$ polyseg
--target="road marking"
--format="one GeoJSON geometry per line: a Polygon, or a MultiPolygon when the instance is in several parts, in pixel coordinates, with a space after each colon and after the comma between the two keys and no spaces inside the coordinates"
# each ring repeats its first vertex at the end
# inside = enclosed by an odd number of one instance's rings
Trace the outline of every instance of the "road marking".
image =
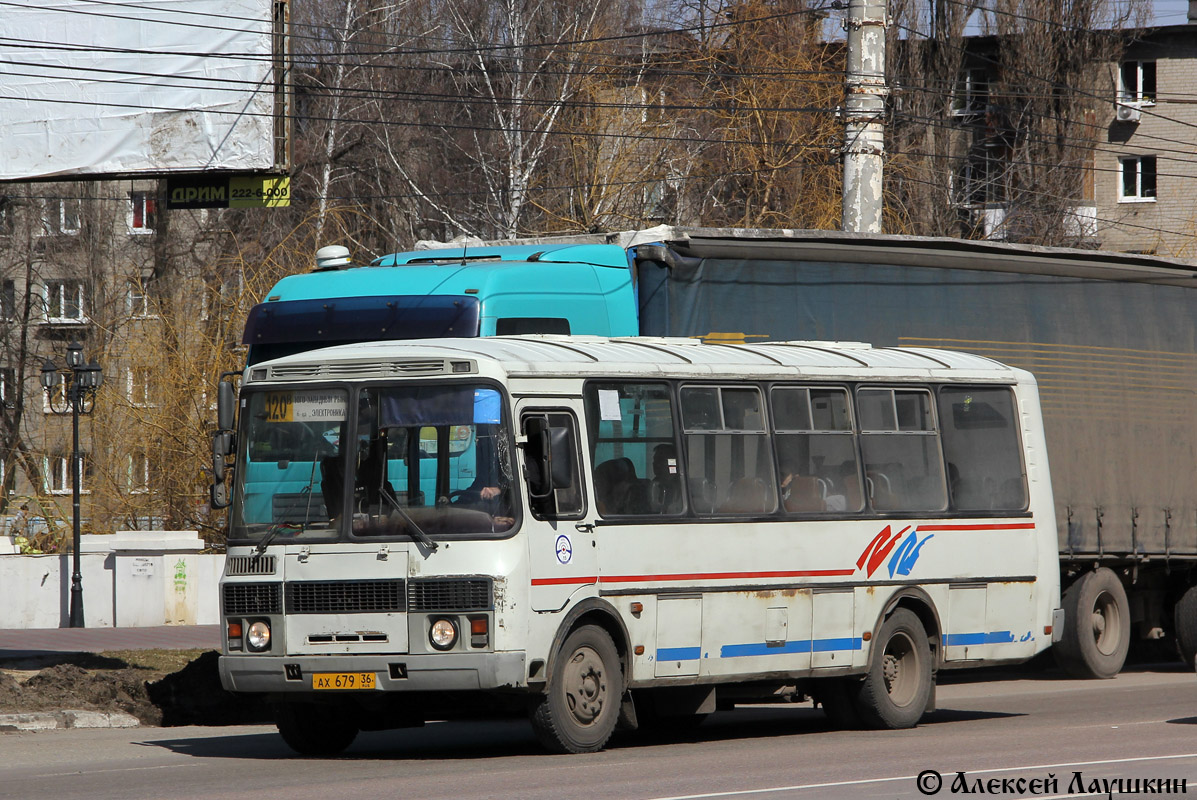
{"type": "Polygon", "coordinates": [[[195,766],[202,766],[198,764],[184,763],[182,764],[174,764],[121,768],[75,770],[68,772],[47,773],[28,776],[30,778],[49,778],[99,774],[106,773],[114,773],[132,771],[159,770],[195,766]]]}
{"type": "MultiPolygon", "coordinates": [[[[651,800],[704,800],[708,798],[732,797],[851,786],[915,780],[917,775],[891,777],[761,788],[676,796],[648,798],[651,800]]],[[[980,770],[964,770],[969,775],[977,775],[1018,771],[1030,771],[1068,767],[1077,767],[1197,758],[1197,753],[1188,753],[1159,756],[1154,756],[1030,765],[980,770]]],[[[1089,795],[1058,795],[1054,798],[1063,798],[1089,795]]],[[[954,776],[957,770],[946,773],[954,776]]],[[[1041,798],[1041,800],[1052,800],[1052,798],[1041,798]]]]}

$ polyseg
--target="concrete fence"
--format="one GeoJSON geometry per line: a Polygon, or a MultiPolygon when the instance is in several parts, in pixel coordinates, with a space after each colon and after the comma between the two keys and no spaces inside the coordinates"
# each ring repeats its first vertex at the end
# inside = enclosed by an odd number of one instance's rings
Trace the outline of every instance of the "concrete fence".
{"type": "MultiPolygon", "coordinates": [[[[218,582],[224,568],[224,555],[202,554],[203,542],[195,531],[125,531],[110,535],[83,535],[80,553],[85,627],[127,627],[219,623],[218,582]]],[[[43,628],[66,627],[69,621],[69,604],[73,565],[71,555],[25,555],[6,552],[7,537],[0,537],[0,628],[43,628]]]]}

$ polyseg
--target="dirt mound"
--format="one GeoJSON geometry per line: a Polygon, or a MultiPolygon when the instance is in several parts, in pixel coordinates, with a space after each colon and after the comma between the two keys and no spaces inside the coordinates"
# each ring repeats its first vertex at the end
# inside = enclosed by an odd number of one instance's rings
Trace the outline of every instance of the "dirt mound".
{"type": "Polygon", "coordinates": [[[180,670],[166,671],[181,662],[179,653],[131,653],[125,651],[115,655],[63,654],[0,664],[0,713],[51,711],[70,709],[129,713],[144,725],[163,726],[194,725],[225,725],[267,722],[270,718],[264,704],[256,697],[227,693],[219,684],[218,653],[210,651],[191,657],[180,670]]]}
{"type": "Polygon", "coordinates": [[[256,697],[249,695],[235,695],[224,690],[220,683],[218,668],[218,653],[209,650],[179,671],[166,676],[161,680],[147,685],[149,699],[162,711],[162,726],[197,725],[217,726],[268,722],[270,717],[264,704],[256,697]]]}
{"type": "Polygon", "coordinates": [[[60,664],[41,670],[23,683],[19,683],[9,676],[5,676],[11,684],[9,693],[0,688],[5,698],[0,706],[11,711],[49,711],[63,709],[76,709],[106,711],[118,711],[130,714],[146,725],[159,725],[163,714],[150,700],[145,687],[145,678],[140,670],[130,669],[89,671],[74,664],[60,664]]]}

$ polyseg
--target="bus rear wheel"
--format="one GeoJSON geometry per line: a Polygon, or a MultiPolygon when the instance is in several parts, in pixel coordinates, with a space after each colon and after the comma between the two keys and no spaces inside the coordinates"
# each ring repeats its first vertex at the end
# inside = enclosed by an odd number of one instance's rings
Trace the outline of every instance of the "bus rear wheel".
{"type": "Polygon", "coordinates": [[[600,751],[615,730],[624,689],[622,671],[617,651],[608,633],[598,626],[585,625],[572,632],[565,640],[553,663],[546,692],[532,709],[531,721],[538,740],[550,751],[562,753],[583,753],[600,751]]]}
{"type": "Polygon", "coordinates": [[[1081,576],[1064,592],[1062,603],[1065,614],[1065,625],[1063,637],[1053,648],[1058,665],[1074,677],[1106,679],[1116,677],[1125,662],[1130,642],[1130,611],[1126,592],[1116,574],[1108,568],[1101,568],[1081,576]]]}
{"type": "Polygon", "coordinates": [[[859,686],[855,707],[865,727],[877,729],[897,729],[914,727],[922,717],[930,699],[932,688],[932,658],[928,636],[918,616],[908,609],[898,607],[883,624],[876,639],[876,649],[868,673],[859,686]]]}
{"type": "Polygon", "coordinates": [[[358,728],[341,710],[332,705],[296,702],[284,702],[275,708],[276,725],[284,742],[299,754],[309,756],[327,756],[339,754],[352,744],[358,733],[358,728]]]}

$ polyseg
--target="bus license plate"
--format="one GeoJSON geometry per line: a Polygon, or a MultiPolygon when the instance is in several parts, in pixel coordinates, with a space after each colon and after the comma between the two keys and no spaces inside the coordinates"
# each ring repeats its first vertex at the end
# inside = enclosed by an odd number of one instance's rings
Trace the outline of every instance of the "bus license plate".
{"type": "Polygon", "coordinates": [[[313,673],[312,680],[312,689],[317,690],[354,690],[363,689],[368,690],[376,688],[376,674],[372,672],[349,672],[347,673],[313,673]]]}

